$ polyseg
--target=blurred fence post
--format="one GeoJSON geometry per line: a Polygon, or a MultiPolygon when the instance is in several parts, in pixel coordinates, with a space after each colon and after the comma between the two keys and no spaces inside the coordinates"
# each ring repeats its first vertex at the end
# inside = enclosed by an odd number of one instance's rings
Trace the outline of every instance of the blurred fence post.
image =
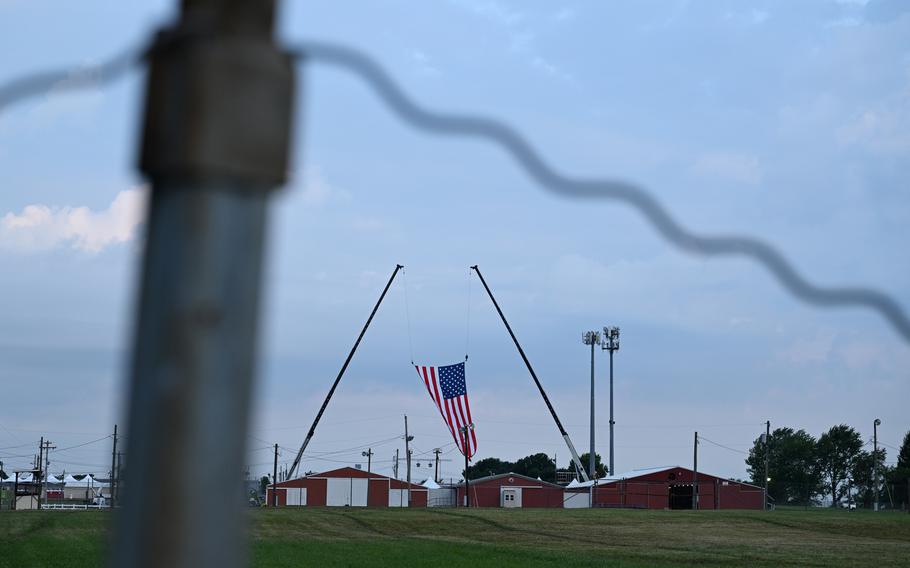
{"type": "Polygon", "coordinates": [[[183,0],[178,23],[160,32],[150,52],[140,167],[152,185],[132,356],[127,441],[130,463],[120,509],[115,518],[111,565],[126,567],[159,567],[241,566],[247,563],[241,486],[256,345],[261,273],[268,198],[272,190],[285,182],[288,162],[294,72],[290,56],[279,50],[273,39],[275,0],[183,0]],[[160,480],[168,480],[168,491],[161,492],[160,480]]]}

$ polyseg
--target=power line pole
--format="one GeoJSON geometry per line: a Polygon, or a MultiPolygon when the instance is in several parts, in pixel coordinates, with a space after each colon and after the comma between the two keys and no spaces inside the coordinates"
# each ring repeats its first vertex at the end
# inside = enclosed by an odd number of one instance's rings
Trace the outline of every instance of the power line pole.
{"type": "MultiPolygon", "coordinates": [[[[44,450],[43,454],[44,458],[44,474],[42,477],[44,500],[45,505],[47,505],[47,485],[50,476],[49,471],[49,451],[52,449],[56,449],[56,446],[51,446],[52,442],[48,440],[43,441],[44,446],[44,450]]],[[[41,497],[39,493],[39,505],[41,497]]]]}
{"type": "MultiPolygon", "coordinates": [[[[441,453],[441,449],[436,447],[433,451],[435,458],[435,463],[434,482],[439,483],[439,478],[438,474],[439,466],[439,457],[441,453]]],[[[0,462],[0,465],[2,465],[2,462],[0,462]]]]}
{"type": "Polygon", "coordinates": [[[256,357],[259,304],[269,198],[291,170],[288,161],[292,120],[294,58],[277,46],[274,37],[276,0],[181,0],[177,21],[161,31],[145,57],[149,61],[139,168],[151,186],[132,351],[128,411],[131,491],[127,492],[116,523],[111,567],[192,566],[204,565],[230,568],[247,565],[245,525],[237,473],[242,470],[256,357]],[[156,480],[177,479],[198,468],[203,449],[208,467],[205,490],[184,491],[179,498],[162,498],[156,480]]]}
{"type": "Polygon", "coordinates": [[[462,437],[465,442],[463,450],[465,461],[464,477],[465,487],[466,507],[470,509],[470,498],[468,474],[469,462],[467,447],[467,437],[469,434],[470,425],[466,425],[459,429],[462,434],[462,437]]]}
{"type": "Polygon", "coordinates": [[[770,480],[769,473],[769,461],[770,453],[769,455],[770,439],[770,423],[769,419],[766,423],[766,432],[764,436],[764,475],[763,494],[764,502],[763,509],[768,511],[769,497],[768,490],[770,480]]]}
{"type": "Polygon", "coordinates": [[[274,446],[273,476],[272,477],[273,482],[272,485],[272,507],[278,507],[277,488],[278,450],[278,446],[277,442],[274,446]]]}
{"type": "Polygon", "coordinates": [[[37,505],[37,509],[41,510],[41,493],[44,482],[43,460],[44,442],[43,435],[39,441],[39,454],[35,464],[35,468],[38,473],[39,477],[37,485],[38,486],[37,505]]]}
{"type": "Polygon", "coordinates": [[[594,360],[595,346],[600,345],[601,339],[600,333],[596,331],[588,331],[583,333],[582,339],[585,345],[590,345],[590,441],[589,464],[589,475],[591,479],[596,479],[595,446],[595,377],[594,360]]]}
{"type": "Polygon", "coordinates": [[[609,403],[610,407],[609,430],[610,441],[609,442],[609,474],[615,477],[616,474],[614,466],[614,427],[615,423],[614,419],[613,374],[613,356],[615,351],[619,350],[620,346],[620,327],[603,327],[602,350],[609,350],[609,403]]]}
{"type": "Polygon", "coordinates": [[[877,427],[881,424],[881,420],[876,418],[874,421],[874,441],[873,464],[873,478],[874,500],[874,511],[879,511],[879,489],[878,476],[877,431],[877,427]]]}
{"type": "Polygon", "coordinates": [[[367,470],[369,474],[371,471],[371,458],[373,454],[371,448],[367,448],[369,450],[361,452],[363,457],[367,457],[368,465],[368,466],[367,470]]]}
{"type": "Polygon", "coordinates": [[[694,435],[694,444],[693,449],[694,453],[693,466],[693,484],[692,507],[693,511],[698,509],[698,445],[699,443],[697,430],[694,435]]]}
{"type": "Polygon", "coordinates": [[[411,481],[411,451],[409,448],[409,443],[413,438],[413,436],[409,436],[408,431],[408,426],[407,415],[404,415],[406,454],[405,458],[406,460],[406,481],[408,486],[407,489],[407,499],[408,507],[411,507],[411,491],[410,487],[411,481]]]}
{"type": "Polygon", "coordinates": [[[113,433],[111,474],[109,486],[110,498],[110,507],[113,512],[116,500],[115,495],[115,491],[117,482],[116,475],[116,461],[117,453],[118,431],[118,425],[115,423],[113,433]]]}

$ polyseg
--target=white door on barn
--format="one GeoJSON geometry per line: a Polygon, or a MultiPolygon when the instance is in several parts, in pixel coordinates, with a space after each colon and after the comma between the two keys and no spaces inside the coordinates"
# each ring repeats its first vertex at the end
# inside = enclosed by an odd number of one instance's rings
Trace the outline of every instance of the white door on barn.
{"type": "Polygon", "coordinates": [[[368,503],[368,479],[351,478],[351,499],[350,504],[353,506],[366,507],[368,503]]]}
{"type": "Polygon", "coordinates": [[[563,508],[590,508],[590,492],[573,492],[565,491],[563,498],[563,508]]]}
{"type": "Polygon", "coordinates": [[[521,488],[504,488],[502,491],[502,507],[507,508],[521,508],[521,496],[522,492],[521,488]]]}
{"type": "Polygon", "coordinates": [[[389,507],[408,507],[407,498],[407,490],[401,489],[389,489],[389,507]]]}
{"type": "Polygon", "coordinates": [[[302,506],[306,505],[306,488],[288,488],[286,492],[287,497],[286,502],[286,506],[302,506]]]}
{"type": "Polygon", "coordinates": [[[349,506],[351,503],[351,478],[327,478],[327,489],[326,506],[349,506]]]}

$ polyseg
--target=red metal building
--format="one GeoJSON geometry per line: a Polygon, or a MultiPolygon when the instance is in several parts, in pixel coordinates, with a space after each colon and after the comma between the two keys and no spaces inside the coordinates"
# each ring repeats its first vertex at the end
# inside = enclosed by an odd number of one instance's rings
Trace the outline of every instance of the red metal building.
{"type": "MultiPolygon", "coordinates": [[[[278,506],[311,506],[408,507],[408,483],[375,473],[371,473],[349,467],[342,468],[282,482],[277,484],[275,491],[278,506]]],[[[428,489],[420,485],[410,484],[410,507],[427,507],[428,489]]],[[[267,504],[271,506],[273,502],[273,489],[270,485],[267,491],[267,504]]]]}
{"type": "MultiPolygon", "coordinates": [[[[693,470],[679,466],[667,466],[629,472],[618,477],[598,480],[593,493],[594,507],[604,507],[658,509],[693,509],[694,475],[693,470]]],[[[722,478],[698,471],[697,480],[698,490],[697,509],[763,509],[763,491],[761,487],[742,482],[722,478]]],[[[566,490],[567,495],[574,493],[577,499],[583,493],[591,494],[590,484],[582,484],[576,488],[566,490]]]]}
{"type": "MultiPolygon", "coordinates": [[[[562,508],[564,487],[515,473],[506,473],[469,481],[470,503],[471,507],[537,508],[562,508]]],[[[465,505],[465,487],[463,483],[457,486],[457,502],[460,507],[465,505]]]]}

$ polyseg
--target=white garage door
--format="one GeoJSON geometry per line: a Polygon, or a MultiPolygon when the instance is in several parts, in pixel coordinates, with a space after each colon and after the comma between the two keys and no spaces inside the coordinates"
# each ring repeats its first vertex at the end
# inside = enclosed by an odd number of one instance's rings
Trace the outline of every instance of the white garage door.
{"type": "Polygon", "coordinates": [[[288,488],[286,491],[286,506],[302,506],[306,505],[306,488],[288,488]]]}
{"type": "Polygon", "coordinates": [[[350,480],[352,489],[351,490],[351,506],[355,506],[366,507],[368,499],[368,479],[351,478],[350,480]]]}
{"type": "Polygon", "coordinates": [[[566,491],[564,494],[564,508],[590,508],[590,493],[586,492],[572,492],[566,491]]]}
{"type": "Polygon", "coordinates": [[[408,507],[407,498],[407,490],[399,489],[389,489],[389,507],[408,507]]]}
{"type": "Polygon", "coordinates": [[[327,491],[326,506],[349,506],[351,503],[351,482],[350,478],[327,478],[327,491]]]}

